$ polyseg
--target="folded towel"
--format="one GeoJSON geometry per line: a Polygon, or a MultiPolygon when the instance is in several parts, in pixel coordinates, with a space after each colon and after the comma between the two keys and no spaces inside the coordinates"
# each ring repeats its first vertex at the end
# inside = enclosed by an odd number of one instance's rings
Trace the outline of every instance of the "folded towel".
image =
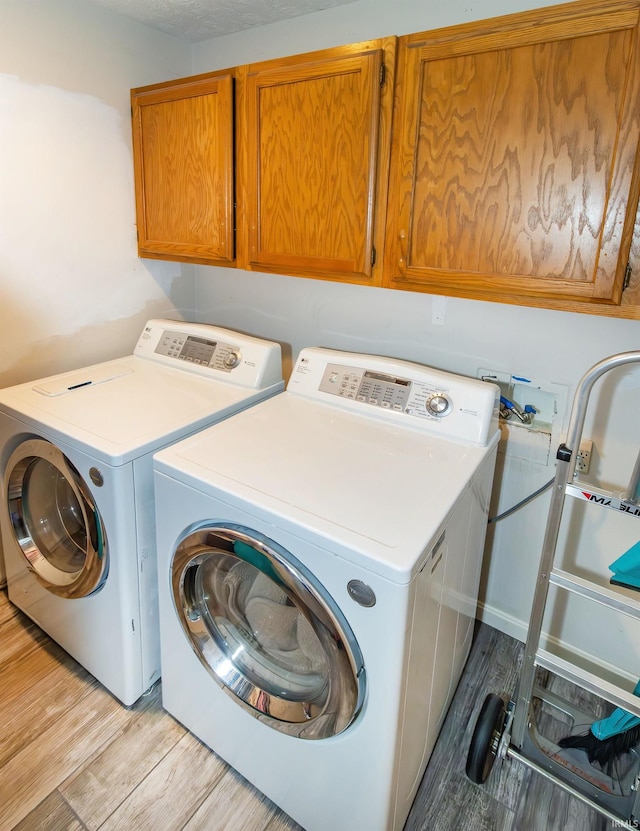
{"type": "Polygon", "coordinates": [[[265,556],[243,544],[238,544],[239,548],[236,552],[244,558],[233,565],[224,577],[224,584],[227,590],[227,604],[237,621],[242,621],[252,633],[267,657],[271,657],[288,671],[304,674],[311,673],[324,675],[326,671],[326,662],[323,649],[314,629],[305,616],[294,603],[272,569],[267,573],[261,561],[265,556]]]}
{"type": "Polygon", "coordinates": [[[253,597],[246,604],[246,617],[253,633],[262,647],[267,650],[290,651],[298,648],[297,629],[298,609],[294,606],[286,606],[267,598],[253,597]]]}
{"type": "Polygon", "coordinates": [[[254,598],[266,599],[278,604],[286,604],[288,600],[288,595],[284,589],[272,579],[260,572],[254,572],[254,579],[247,595],[247,603],[254,598]]]}
{"type": "Polygon", "coordinates": [[[614,585],[618,585],[629,588],[640,590],[640,577],[634,577],[633,575],[624,574],[612,575],[609,582],[614,585]]]}
{"type": "Polygon", "coordinates": [[[255,573],[254,567],[240,560],[227,573],[224,578],[224,584],[227,589],[227,604],[231,612],[240,620],[245,620],[245,607],[248,594],[253,584],[255,573]]]}
{"type": "MultiPolygon", "coordinates": [[[[227,589],[227,601],[229,608],[238,619],[247,622],[246,615],[246,604],[252,596],[261,596],[283,604],[287,602],[287,595],[272,579],[261,571],[257,565],[241,559],[232,566],[224,577],[224,584],[227,589]]],[[[243,545],[245,549],[250,547],[243,545]]]]}
{"type": "Polygon", "coordinates": [[[311,666],[314,671],[320,671],[325,662],[324,655],[319,639],[311,625],[304,615],[300,614],[298,618],[297,629],[297,637],[300,648],[310,661],[311,666]]]}
{"type": "Polygon", "coordinates": [[[632,588],[640,589],[640,540],[629,549],[608,567],[613,573],[611,577],[611,582],[615,584],[628,586],[632,588]]]}
{"type": "Polygon", "coordinates": [[[268,557],[250,545],[238,540],[233,543],[234,552],[240,558],[254,566],[258,570],[276,579],[277,575],[268,557]]]}
{"type": "Polygon", "coordinates": [[[293,605],[282,605],[266,598],[253,597],[246,602],[246,617],[254,635],[262,647],[273,656],[286,659],[288,666],[297,671],[321,671],[325,665],[323,649],[313,627],[299,609],[293,605]]]}

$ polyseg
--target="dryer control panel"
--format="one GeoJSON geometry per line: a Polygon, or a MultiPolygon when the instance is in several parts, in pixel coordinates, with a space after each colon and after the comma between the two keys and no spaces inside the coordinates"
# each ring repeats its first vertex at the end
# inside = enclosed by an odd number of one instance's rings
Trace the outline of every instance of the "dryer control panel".
{"type": "Polygon", "coordinates": [[[377,356],[350,353],[318,348],[307,348],[300,353],[287,388],[289,392],[324,400],[346,408],[390,418],[396,422],[431,430],[444,437],[463,440],[485,446],[496,432],[500,390],[495,385],[418,364],[377,356]]]}
{"type": "Polygon", "coordinates": [[[328,364],[323,375],[319,390],[335,395],[381,407],[404,411],[406,407],[411,387],[411,380],[355,367],[345,367],[335,364],[328,364]]]}
{"type": "Polygon", "coordinates": [[[135,348],[134,355],[167,364],[181,369],[210,377],[223,376],[225,381],[246,386],[263,387],[282,381],[281,349],[279,344],[245,335],[241,333],[211,325],[161,319],[155,319],[147,322],[135,348]]]}
{"type": "Polygon", "coordinates": [[[155,354],[168,356],[189,363],[202,366],[211,367],[224,372],[230,372],[239,365],[241,358],[240,346],[209,338],[191,335],[181,332],[165,331],[154,350],[155,354]]]}

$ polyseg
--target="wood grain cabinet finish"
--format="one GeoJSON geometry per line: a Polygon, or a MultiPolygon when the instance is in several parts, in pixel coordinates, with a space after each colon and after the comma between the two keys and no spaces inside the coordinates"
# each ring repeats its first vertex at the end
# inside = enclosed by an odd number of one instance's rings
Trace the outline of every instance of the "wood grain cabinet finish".
{"type": "MultiPolygon", "coordinates": [[[[634,230],[630,249],[628,257],[628,269],[626,277],[627,287],[623,294],[621,304],[621,312],[630,311],[628,312],[640,311],[640,203],[639,201],[636,214],[634,230]]],[[[628,316],[636,316],[632,314],[628,316]]],[[[640,314],[636,315],[640,318],[640,314]]]]}
{"type": "Polygon", "coordinates": [[[246,269],[380,285],[381,262],[377,269],[374,260],[382,253],[388,171],[396,38],[388,38],[239,68],[238,143],[238,264],[246,269]]]}
{"type": "Polygon", "coordinates": [[[139,254],[143,257],[226,265],[234,263],[234,106],[232,73],[217,73],[131,90],[134,163],[139,254]]]}
{"type": "MultiPolygon", "coordinates": [[[[394,133],[392,145],[384,281],[390,287],[516,303],[610,313],[613,304],[621,304],[628,256],[634,231],[640,181],[637,158],[640,130],[640,58],[638,52],[639,2],[579,2],[401,38],[399,42],[394,133]]],[[[624,316],[637,317],[627,304],[624,316]]]]}

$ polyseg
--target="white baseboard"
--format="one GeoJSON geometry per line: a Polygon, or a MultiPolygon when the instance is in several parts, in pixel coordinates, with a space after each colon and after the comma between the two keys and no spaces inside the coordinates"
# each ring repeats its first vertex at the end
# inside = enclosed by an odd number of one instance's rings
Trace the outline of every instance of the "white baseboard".
{"type": "Polygon", "coordinates": [[[477,619],[486,624],[506,634],[523,643],[526,642],[528,627],[528,622],[506,614],[505,612],[492,606],[488,606],[479,601],[476,614],[477,619]]]}
{"type": "MultiPolygon", "coordinates": [[[[543,648],[559,655],[567,651],[576,656],[576,661],[578,665],[582,662],[600,668],[603,679],[617,676],[624,679],[634,686],[638,679],[630,673],[612,664],[605,661],[543,631],[540,640],[543,648]]],[[[529,622],[507,614],[503,611],[479,602],[476,615],[478,620],[506,634],[523,643],[526,642],[529,622]]]]}

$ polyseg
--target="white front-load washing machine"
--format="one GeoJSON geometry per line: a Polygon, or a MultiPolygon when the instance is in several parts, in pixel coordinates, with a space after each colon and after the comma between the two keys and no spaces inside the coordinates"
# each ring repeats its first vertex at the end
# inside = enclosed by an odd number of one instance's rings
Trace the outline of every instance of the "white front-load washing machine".
{"type": "Polygon", "coordinates": [[[3,484],[0,517],[9,599],[126,705],[132,704],[160,675],[152,452],[283,390],[280,345],[214,326],[158,319],[147,322],[131,356],[0,390],[0,474],[3,484]]]}
{"type": "Polygon", "coordinates": [[[308,831],[379,831],[402,828],[460,676],[471,643],[497,442],[498,387],[415,364],[379,357],[309,347],[300,353],[285,393],[155,455],[163,705],[168,711],[308,831]]]}

